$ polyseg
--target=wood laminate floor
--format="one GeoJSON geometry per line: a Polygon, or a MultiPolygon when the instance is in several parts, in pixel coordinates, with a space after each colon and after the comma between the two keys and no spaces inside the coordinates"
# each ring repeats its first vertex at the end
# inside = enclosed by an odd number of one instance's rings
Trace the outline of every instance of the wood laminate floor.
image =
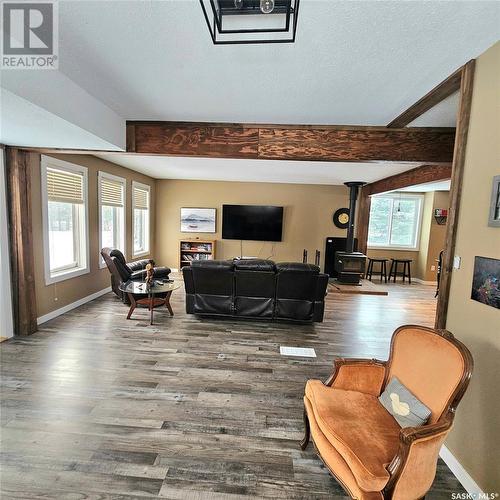
{"type": "MultiPolygon", "coordinates": [[[[231,499],[244,498],[345,499],[344,492],[314,454],[312,446],[302,453],[297,442],[302,436],[302,394],[307,378],[327,378],[333,356],[387,357],[391,332],[405,322],[432,325],[434,316],[434,287],[415,285],[387,285],[389,297],[333,294],[328,295],[324,323],[310,326],[242,321],[200,319],[184,314],[183,289],[175,291],[171,300],[176,317],[170,318],[165,308],[155,314],[157,325],[149,327],[147,310],[136,310],[132,320],[125,320],[127,309],[111,293],[44,324],[34,336],[10,340],[1,344],[1,498],[24,498],[63,499],[158,497],[174,499],[231,499]],[[279,345],[313,347],[318,358],[286,358],[279,355],[279,345]]],[[[442,461],[429,499],[449,499],[452,492],[464,491],[442,461]]]]}

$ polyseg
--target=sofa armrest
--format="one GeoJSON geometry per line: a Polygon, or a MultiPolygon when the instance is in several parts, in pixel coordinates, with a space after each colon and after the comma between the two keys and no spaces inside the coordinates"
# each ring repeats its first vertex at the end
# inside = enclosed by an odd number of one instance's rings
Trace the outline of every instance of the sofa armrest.
{"type": "Polygon", "coordinates": [[[386,363],[375,359],[356,359],[336,358],[334,362],[334,370],[325,384],[334,388],[356,391],[377,396],[381,393],[386,373],[386,363]]]}
{"type": "Polygon", "coordinates": [[[127,263],[127,265],[130,269],[133,272],[143,270],[145,269],[147,264],[152,263],[154,267],[154,261],[151,259],[142,259],[136,261],[127,263]]]}
{"type": "Polygon", "coordinates": [[[183,277],[185,286],[185,293],[188,294],[194,294],[195,292],[193,276],[192,270],[190,266],[186,266],[182,268],[183,277]]]}
{"type": "Polygon", "coordinates": [[[448,416],[433,424],[417,427],[411,427],[400,429],[400,445],[397,455],[387,467],[391,476],[385,490],[389,498],[399,498],[402,493],[405,498],[423,498],[431,486],[435,477],[439,451],[452,426],[452,418],[448,416]]]}
{"type": "Polygon", "coordinates": [[[146,277],[146,272],[144,269],[140,269],[131,273],[129,279],[133,281],[145,281],[146,277]]]}
{"type": "Polygon", "coordinates": [[[329,275],[320,273],[318,276],[315,293],[315,301],[324,301],[325,297],[327,294],[327,290],[329,279],[329,275]]]}
{"type": "Polygon", "coordinates": [[[167,267],[154,267],[154,278],[157,279],[169,279],[169,276],[171,272],[171,269],[167,267]]]}

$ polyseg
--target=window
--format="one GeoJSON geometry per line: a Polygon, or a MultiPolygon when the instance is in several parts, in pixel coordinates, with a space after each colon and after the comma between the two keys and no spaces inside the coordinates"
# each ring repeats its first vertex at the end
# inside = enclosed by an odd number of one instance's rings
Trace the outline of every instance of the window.
{"type": "MultiPolygon", "coordinates": [[[[105,247],[116,248],[120,250],[125,254],[125,210],[126,188],[126,180],[101,171],[98,173],[99,219],[100,241],[99,250],[105,247]]],[[[101,256],[100,261],[100,268],[105,267],[104,261],[101,256]]]]}
{"type": "Polygon", "coordinates": [[[44,248],[45,276],[46,284],[57,282],[89,272],[88,238],[87,187],[87,169],[83,167],[42,155],[42,207],[44,248]]]}
{"type": "Polygon", "coordinates": [[[368,237],[368,247],[373,248],[407,249],[414,250],[418,248],[423,196],[419,195],[411,195],[387,194],[389,195],[373,196],[371,202],[368,237]]]}
{"type": "Polygon", "coordinates": [[[132,186],[133,222],[133,257],[149,254],[150,225],[150,187],[133,181],[132,186]]]}

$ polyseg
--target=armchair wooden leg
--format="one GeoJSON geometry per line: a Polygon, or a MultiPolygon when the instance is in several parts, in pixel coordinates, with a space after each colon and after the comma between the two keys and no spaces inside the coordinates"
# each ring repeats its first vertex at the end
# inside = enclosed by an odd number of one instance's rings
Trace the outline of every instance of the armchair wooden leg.
{"type": "Polygon", "coordinates": [[[300,446],[303,451],[306,449],[309,443],[310,439],[310,426],[308,417],[306,409],[304,409],[304,411],[303,415],[305,432],[304,439],[300,442],[300,446]]]}

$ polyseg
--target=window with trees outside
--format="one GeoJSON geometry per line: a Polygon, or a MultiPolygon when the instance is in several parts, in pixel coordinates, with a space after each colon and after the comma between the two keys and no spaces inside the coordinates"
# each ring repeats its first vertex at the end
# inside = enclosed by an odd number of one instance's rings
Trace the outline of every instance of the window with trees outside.
{"type": "Polygon", "coordinates": [[[396,193],[371,197],[371,201],[368,236],[368,247],[373,248],[382,248],[416,250],[419,244],[419,235],[421,222],[423,195],[403,194],[396,193]]]}
{"type": "Polygon", "coordinates": [[[42,188],[42,210],[44,247],[45,279],[48,284],[71,278],[89,272],[88,236],[87,191],[87,168],[49,157],[42,156],[41,166],[42,188]]]}
{"type": "Polygon", "coordinates": [[[145,255],[149,253],[150,245],[150,187],[146,185],[134,182],[132,184],[133,223],[133,256],[135,257],[145,255]]]}
{"type": "MultiPolygon", "coordinates": [[[[99,184],[98,191],[99,195],[100,239],[100,249],[106,247],[120,249],[125,255],[125,210],[126,188],[126,179],[99,171],[99,184]]],[[[105,267],[104,261],[101,256],[100,266],[105,267]]]]}

